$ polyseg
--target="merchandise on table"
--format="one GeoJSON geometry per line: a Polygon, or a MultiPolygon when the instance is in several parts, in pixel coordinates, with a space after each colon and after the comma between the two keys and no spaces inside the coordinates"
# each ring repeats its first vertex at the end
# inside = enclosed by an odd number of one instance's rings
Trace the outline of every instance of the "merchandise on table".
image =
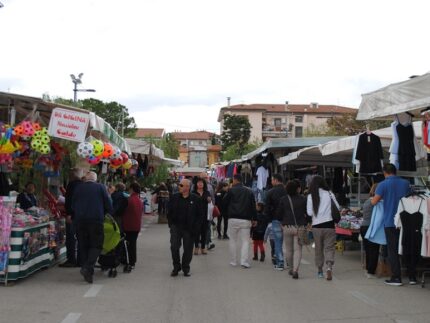
{"type": "Polygon", "coordinates": [[[50,218],[50,214],[48,210],[41,208],[37,207],[33,207],[25,211],[19,208],[13,209],[12,227],[26,227],[48,222],[50,218]]]}
{"type": "Polygon", "coordinates": [[[361,211],[357,210],[358,211],[353,211],[349,209],[342,209],[341,212],[341,219],[337,226],[341,228],[346,229],[358,230],[360,229],[363,218],[361,211]]]}

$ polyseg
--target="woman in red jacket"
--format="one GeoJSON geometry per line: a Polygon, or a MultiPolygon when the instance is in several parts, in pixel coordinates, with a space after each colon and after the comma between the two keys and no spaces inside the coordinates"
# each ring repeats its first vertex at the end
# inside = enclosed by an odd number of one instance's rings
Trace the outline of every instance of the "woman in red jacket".
{"type": "Polygon", "coordinates": [[[141,189],[139,183],[132,183],[129,190],[130,194],[128,201],[128,205],[124,213],[123,218],[123,228],[125,235],[125,240],[127,241],[129,257],[129,264],[124,267],[124,272],[129,273],[134,268],[136,261],[136,244],[137,238],[141,229],[141,225],[143,210],[143,203],[140,197],[140,193],[141,189]]]}

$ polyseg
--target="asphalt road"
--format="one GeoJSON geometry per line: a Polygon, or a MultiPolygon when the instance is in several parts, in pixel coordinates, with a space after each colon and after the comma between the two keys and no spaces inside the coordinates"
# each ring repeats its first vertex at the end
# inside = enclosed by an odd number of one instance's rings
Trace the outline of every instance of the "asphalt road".
{"type": "Polygon", "coordinates": [[[96,323],[145,322],[169,323],[256,322],[355,322],[385,323],[430,322],[430,281],[424,290],[420,285],[397,287],[385,286],[382,279],[368,280],[360,267],[360,251],[346,251],[343,255],[337,254],[333,281],[329,282],[316,277],[312,251],[305,250],[300,280],[293,280],[286,271],[281,272],[273,270],[269,260],[264,263],[252,262],[253,267],[249,269],[229,267],[228,241],[216,241],[216,248],[207,255],[195,256],[191,264],[192,277],[187,278],[180,275],[174,278],[170,277],[171,266],[168,229],[166,225],[155,224],[152,217],[145,217],[145,226],[138,240],[138,262],[135,270],[129,274],[119,273],[116,278],[109,278],[101,272],[96,273],[93,286],[84,282],[77,269],[53,267],[42,271],[9,287],[0,287],[0,322],[17,323],[43,322],[56,323],[96,323]]]}

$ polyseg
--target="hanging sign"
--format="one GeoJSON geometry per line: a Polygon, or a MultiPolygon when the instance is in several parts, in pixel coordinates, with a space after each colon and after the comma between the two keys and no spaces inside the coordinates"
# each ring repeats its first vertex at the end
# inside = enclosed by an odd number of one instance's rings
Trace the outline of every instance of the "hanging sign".
{"type": "Polygon", "coordinates": [[[85,141],[87,131],[90,119],[90,115],[86,113],[70,110],[59,108],[55,108],[51,115],[48,131],[49,135],[55,137],[72,141],[81,142],[85,141]]]}

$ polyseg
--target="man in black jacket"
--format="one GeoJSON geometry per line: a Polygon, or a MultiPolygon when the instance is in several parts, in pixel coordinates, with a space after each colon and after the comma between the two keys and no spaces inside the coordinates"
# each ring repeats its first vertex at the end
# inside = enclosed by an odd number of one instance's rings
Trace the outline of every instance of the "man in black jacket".
{"type": "Polygon", "coordinates": [[[61,267],[76,267],[80,265],[80,255],[78,243],[75,236],[76,232],[75,224],[74,226],[73,222],[72,197],[78,185],[82,183],[82,170],[75,168],[70,171],[69,177],[69,182],[66,188],[65,199],[65,207],[67,216],[66,219],[66,249],[67,261],[59,265],[61,267]]]}
{"type": "Polygon", "coordinates": [[[228,216],[228,227],[229,243],[231,258],[230,265],[235,266],[237,265],[237,244],[239,237],[242,243],[240,263],[243,268],[249,268],[250,229],[252,225],[251,221],[255,222],[257,214],[254,195],[250,189],[242,185],[242,178],[239,174],[233,176],[233,185],[225,196],[223,200],[228,216]]]}
{"type": "Polygon", "coordinates": [[[197,195],[190,193],[191,182],[184,178],[179,185],[179,192],[173,195],[169,202],[168,212],[167,217],[171,235],[170,239],[173,264],[173,269],[171,273],[172,277],[178,276],[179,271],[183,271],[185,277],[190,277],[190,265],[192,258],[192,254],[195,235],[201,222],[203,215],[199,206],[199,200],[197,195]],[[180,251],[181,243],[183,243],[183,247],[182,264],[180,257],[180,251]]]}
{"type": "Polygon", "coordinates": [[[268,219],[272,224],[272,230],[274,237],[276,262],[275,269],[283,271],[284,267],[284,259],[282,247],[283,245],[283,236],[282,219],[278,216],[282,213],[277,211],[281,198],[287,195],[287,192],[283,184],[283,179],[282,175],[278,174],[274,174],[272,177],[272,183],[273,187],[267,192],[266,199],[265,213],[268,219]]]}

